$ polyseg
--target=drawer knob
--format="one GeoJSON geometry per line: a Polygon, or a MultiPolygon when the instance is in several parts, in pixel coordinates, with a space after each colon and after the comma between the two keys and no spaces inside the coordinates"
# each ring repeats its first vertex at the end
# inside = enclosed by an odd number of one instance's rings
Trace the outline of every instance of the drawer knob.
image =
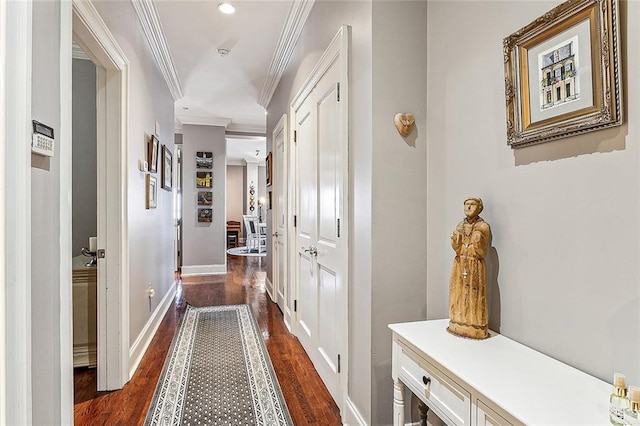
{"type": "Polygon", "coordinates": [[[426,376],[423,376],[422,380],[423,380],[424,385],[429,385],[431,381],[431,378],[426,376]]]}

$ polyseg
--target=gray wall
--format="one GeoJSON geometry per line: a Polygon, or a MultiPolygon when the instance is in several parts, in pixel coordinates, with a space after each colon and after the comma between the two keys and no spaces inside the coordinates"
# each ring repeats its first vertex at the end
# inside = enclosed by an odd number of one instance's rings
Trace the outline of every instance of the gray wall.
{"type": "Polygon", "coordinates": [[[289,104],[341,26],[347,24],[352,26],[352,51],[351,66],[352,76],[358,76],[350,81],[351,99],[350,146],[349,150],[350,164],[350,216],[349,281],[349,367],[348,388],[349,398],[368,422],[371,418],[371,389],[373,384],[371,355],[372,289],[371,275],[372,253],[371,239],[372,229],[372,108],[372,40],[371,31],[372,5],[370,1],[343,1],[339,2],[316,2],[307,21],[306,27],[268,107],[267,125],[268,145],[271,151],[273,129],[283,113],[289,114],[289,104]]]}
{"type": "Polygon", "coordinates": [[[131,2],[119,2],[101,1],[94,4],[130,62],[129,72],[130,83],[127,160],[128,182],[128,212],[129,273],[130,345],[136,341],[161,300],[174,286],[173,221],[173,200],[172,193],[161,188],[160,157],[158,163],[158,172],[153,174],[157,179],[157,209],[145,209],[145,173],[138,171],[138,161],[145,158],[147,140],[155,130],[155,122],[159,122],[159,156],[164,143],[173,153],[174,139],[173,100],[162,76],[150,52],[131,2]],[[156,296],[150,300],[146,291],[148,284],[155,289],[156,296]]]}
{"type": "MultiPolygon", "coordinates": [[[[60,93],[60,4],[56,2],[37,2],[33,3],[32,117],[54,128],[56,135],[56,153],[52,158],[32,155],[31,194],[31,247],[31,298],[32,328],[31,339],[33,394],[33,424],[50,424],[58,422],[61,417],[60,318],[71,318],[70,312],[60,312],[60,287],[71,283],[60,283],[59,264],[60,223],[71,218],[60,218],[60,190],[59,186],[60,160],[59,145],[73,142],[60,139],[60,103],[69,93],[60,93]]],[[[129,135],[129,145],[125,154],[129,163],[125,165],[129,173],[128,210],[130,261],[130,334],[132,341],[136,339],[159,302],[173,284],[173,266],[172,198],[169,192],[158,190],[158,209],[149,212],[144,209],[144,174],[137,171],[137,160],[144,158],[145,136],[153,132],[155,120],[159,122],[161,142],[173,147],[173,101],[165,84],[153,61],[141,33],[131,3],[119,3],[117,8],[105,7],[105,3],[97,3],[96,7],[113,33],[130,62],[129,135]],[[153,284],[158,296],[149,303],[145,290],[148,282],[153,284]]]]}
{"type": "Polygon", "coordinates": [[[60,62],[59,58],[60,44],[60,8],[57,2],[33,2],[32,98],[32,117],[54,128],[57,143],[53,157],[32,155],[31,230],[31,301],[32,323],[31,347],[33,424],[49,424],[60,418],[60,390],[61,386],[60,365],[60,281],[58,272],[60,260],[59,245],[60,225],[59,202],[60,144],[71,142],[60,140],[58,133],[60,126],[60,62]]]}
{"type": "Polygon", "coordinates": [[[507,336],[609,382],[614,372],[625,372],[630,383],[640,383],[640,244],[640,229],[635,223],[640,214],[640,163],[638,117],[640,113],[640,27],[626,24],[640,21],[640,2],[622,2],[623,85],[625,96],[625,125],[514,151],[506,145],[504,82],[502,39],[556,6],[559,2],[437,1],[428,3],[428,156],[427,202],[428,232],[428,318],[447,317],[448,278],[453,256],[447,237],[462,217],[462,200],[471,194],[482,197],[486,208],[482,215],[492,228],[494,249],[487,265],[492,269],[490,323],[507,336]]]}
{"type": "Polygon", "coordinates": [[[391,333],[387,326],[391,323],[420,320],[426,318],[427,271],[426,228],[427,224],[426,211],[427,94],[426,88],[427,53],[425,48],[427,41],[427,1],[403,1],[400,8],[396,1],[377,1],[373,2],[373,92],[372,225],[372,262],[371,345],[372,373],[371,424],[392,424],[393,383],[391,377],[391,333]],[[416,120],[413,132],[404,139],[394,126],[393,119],[397,112],[411,112],[416,120]]]}
{"type": "Polygon", "coordinates": [[[97,235],[97,177],[96,166],[97,162],[96,121],[96,67],[90,60],[73,59],[73,92],[72,129],[73,157],[72,161],[73,167],[72,177],[73,181],[72,234],[72,256],[80,255],[82,247],[89,247],[88,237],[97,235]]]}
{"type": "Polygon", "coordinates": [[[226,183],[226,151],[225,128],[216,126],[183,125],[183,132],[183,240],[183,267],[197,266],[226,265],[226,197],[225,193],[226,183]],[[197,192],[206,189],[196,188],[196,167],[195,160],[197,151],[208,151],[213,152],[213,186],[211,190],[213,194],[213,215],[211,223],[197,223],[197,192]]]}

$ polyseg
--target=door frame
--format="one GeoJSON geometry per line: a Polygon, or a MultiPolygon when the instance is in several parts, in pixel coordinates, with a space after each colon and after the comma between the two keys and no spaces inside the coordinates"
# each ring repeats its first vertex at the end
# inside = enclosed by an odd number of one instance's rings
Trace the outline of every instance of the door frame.
{"type": "MultiPolygon", "coordinates": [[[[349,259],[351,210],[349,200],[349,147],[350,143],[349,122],[349,102],[351,27],[343,24],[293,99],[290,104],[290,140],[289,146],[290,174],[291,178],[289,188],[289,223],[296,223],[296,218],[299,214],[299,201],[297,195],[299,183],[299,177],[296,135],[296,111],[313,90],[318,82],[336,60],[340,61],[340,99],[344,106],[342,110],[342,126],[340,130],[344,143],[342,147],[343,152],[343,180],[342,185],[343,221],[341,225],[341,238],[344,238],[344,247],[342,260],[344,279],[340,308],[341,324],[345,326],[340,352],[341,356],[340,381],[341,398],[338,404],[343,419],[346,412],[348,392],[349,358],[349,320],[348,311],[350,286],[349,259]]],[[[294,297],[298,299],[299,289],[298,274],[299,270],[297,238],[294,237],[298,230],[290,233],[291,237],[288,244],[289,276],[294,282],[293,287],[294,297]]],[[[294,310],[291,321],[293,335],[297,333],[298,313],[294,310]]]]}
{"type": "Polygon", "coordinates": [[[3,124],[0,128],[0,160],[3,166],[0,179],[0,235],[2,242],[0,268],[0,299],[2,303],[0,341],[2,367],[0,367],[0,424],[32,424],[31,327],[31,154],[30,150],[31,128],[32,6],[32,0],[18,2],[0,2],[0,62],[1,72],[0,95],[2,99],[0,106],[3,124]]]}
{"type": "MultiPolygon", "coordinates": [[[[72,0],[72,23],[61,31],[73,32],[73,38],[96,65],[97,99],[97,233],[99,248],[106,250],[106,258],[98,260],[98,296],[97,301],[98,321],[97,343],[98,361],[97,378],[98,390],[109,390],[120,389],[130,379],[129,362],[129,260],[127,195],[128,191],[127,166],[129,75],[129,62],[117,42],[93,5],[89,0],[72,0]]],[[[61,168],[71,168],[71,150],[61,160],[61,168]]],[[[60,269],[69,268],[71,260],[67,255],[61,258],[60,269]]],[[[61,231],[63,235],[71,235],[70,218],[61,231]]],[[[71,326],[62,330],[63,334],[71,332],[71,326]]],[[[69,38],[68,50],[70,56],[71,42],[69,38]]],[[[70,128],[71,117],[69,112],[68,123],[70,128]]],[[[66,190],[71,193],[70,185],[66,190]]]]}
{"type": "Polygon", "coordinates": [[[278,288],[283,285],[284,303],[284,310],[283,314],[285,326],[291,333],[292,327],[292,308],[290,300],[290,292],[283,283],[289,283],[288,253],[289,241],[289,236],[288,227],[290,222],[288,213],[289,209],[288,200],[289,200],[288,187],[288,154],[289,150],[288,123],[287,114],[283,114],[273,130],[272,135],[273,168],[282,170],[282,182],[278,182],[274,177],[279,175],[277,172],[272,174],[272,222],[271,228],[275,234],[278,230],[278,215],[284,215],[284,234],[280,237],[284,246],[282,250],[277,250],[277,239],[274,234],[272,237],[272,272],[274,284],[274,292],[276,305],[278,300],[278,288]],[[277,154],[276,135],[282,134],[284,148],[282,158],[277,154]],[[280,256],[284,256],[284,266],[283,277],[280,277],[279,270],[280,256]],[[278,200],[280,195],[284,196],[283,211],[278,210],[278,200]],[[283,194],[279,194],[280,185],[284,185],[285,190],[283,194]]]}

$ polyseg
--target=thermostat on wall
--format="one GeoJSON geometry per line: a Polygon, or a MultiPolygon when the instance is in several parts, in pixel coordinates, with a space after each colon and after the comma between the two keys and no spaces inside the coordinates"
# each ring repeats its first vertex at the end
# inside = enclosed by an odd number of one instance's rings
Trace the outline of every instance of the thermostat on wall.
{"type": "Polygon", "coordinates": [[[31,151],[34,153],[52,157],[54,154],[54,129],[35,120],[33,120],[33,134],[31,151]]]}

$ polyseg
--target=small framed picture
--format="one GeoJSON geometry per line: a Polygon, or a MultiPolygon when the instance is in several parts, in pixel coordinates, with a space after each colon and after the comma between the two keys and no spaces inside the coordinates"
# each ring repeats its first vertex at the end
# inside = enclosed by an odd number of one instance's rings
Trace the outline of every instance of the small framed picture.
{"type": "Polygon", "coordinates": [[[171,191],[172,187],[172,152],[168,149],[166,145],[162,145],[162,154],[161,183],[161,187],[166,190],[171,191]]]}
{"type": "Polygon", "coordinates": [[[204,223],[208,223],[212,222],[212,209],[208,208],[200,208],[202,209],[198,209],[198,222],[204,223]]]}
{"type": "Polygon", "coordinates": [[[212,172],[208,171],[204,172],[196,172],[196,187],[199,188],[211,188],[212,186],[212,172]]]}
{"type": "Polygon", "coordinates": [[[272,182],[272,152],[269,152],[266,158],[266,186],[271,186],[272,182]]]}
{"type": "Polygon", "coordinates": [[[198,201],[198,205],[201,206],[211,206],[212,204],[212,191],[198,191],[198,197],[197,195],[198,201]]]}
{"type": "Polygon", "coordinates": [[[196,154],[196,168],[211,169],[213,164],[213,154],[212,152],[208,152],[198,151],[196,154]]]}
{"type": "Polygon", "coordinates": [[[156,178],[147,173],[146,178],[146,192],[145,190],[146,196],[145,202],[146,209],[155,209],[157,206],[157,182],[156,178]]]}
{"type": "Polygon", "coordinates": [[[157,172],[158,153],[159,145],[159,140],[155,135],[151,135],[151,137],[149,140],[147,148],[147,159],[149,171],[153,173],[157,172]]]}
{"type": "Polygon", "coordinates": [[[505,91],[507,111],[507,144],[513,148],[551,141],[622,124],[622,74],[618,59],[620,54],[618,19],[618,0],[573,0],[563,3],[503,40],[505,76],[505,91]]]}

